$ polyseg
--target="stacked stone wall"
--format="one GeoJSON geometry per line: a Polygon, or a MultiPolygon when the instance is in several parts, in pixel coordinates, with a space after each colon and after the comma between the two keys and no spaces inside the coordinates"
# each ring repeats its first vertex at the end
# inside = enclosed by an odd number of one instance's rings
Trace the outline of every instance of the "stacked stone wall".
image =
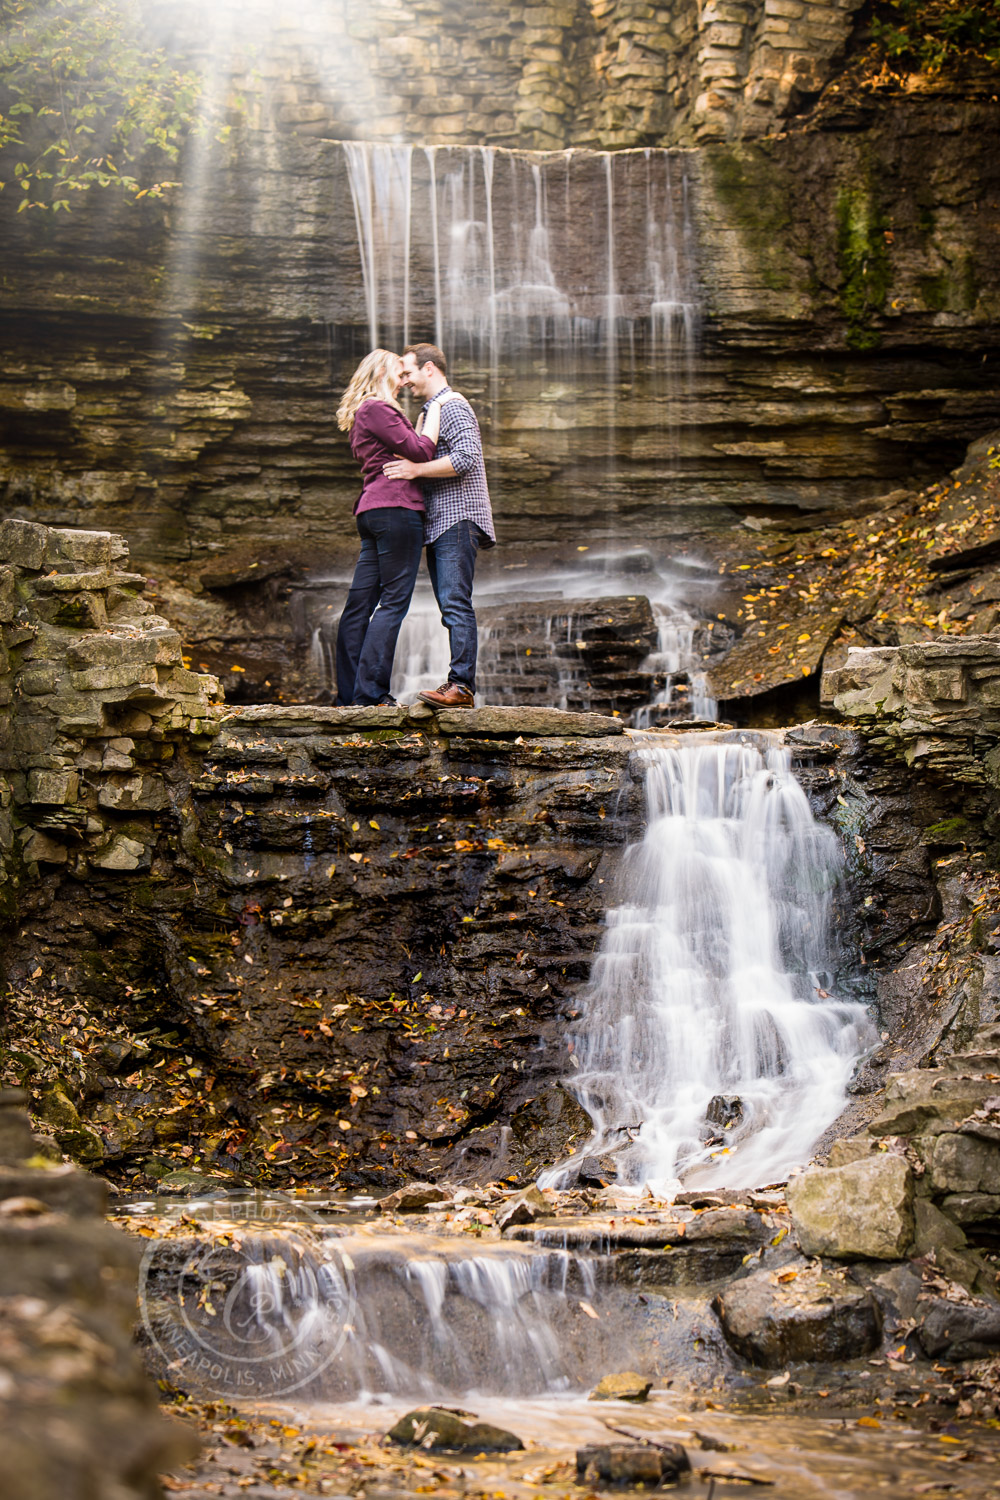
{"type": "Polygon", "coordinates": [[[827,81],[851,34],[860,0],[679,0],[658,4],[643,0],[536,0],[504,6],[472,6],[452,0],[377,0],[362,13],[347,0],[332,0],[319,11],[309,7],[276,23],[267,16],[269,40],[263,55],[252,49],[254,7],[244,28],[252,48],[243,66],[237,61],[233,82],[246,100],[251,121],[314,137],[442,144],[479,143],[542,149],[594,146],[608,149],[771,134],[799,98],[815,93],[827,81]]]}
{"type": "Polygon", "coordinates": [[[46,528],[10,519],[0,524],[0,911],[13,916],[22,884],[37,878],[40,868],[62,867],[85,879],[89,871],[131,871],[150,867],[153,819],[169,806],[167,781],[179,738],[213,733],[212,706],[220,698],[217,680],[184,667],[179,636],[142,597],[145,578],[127,570],[128,550],[122,538],[104,533],[46,528]]]}

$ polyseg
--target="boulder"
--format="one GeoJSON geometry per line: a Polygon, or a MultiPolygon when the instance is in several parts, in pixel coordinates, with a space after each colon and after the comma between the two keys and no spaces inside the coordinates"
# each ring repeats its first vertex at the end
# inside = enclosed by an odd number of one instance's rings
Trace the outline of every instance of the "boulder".
{"type": "Polygon", "coordinates": [[[959,1224],[987,1224],[993,1221],[1000,1222],[1000,1193],[989,1194],[981,1193],[957,1193],[947,1195],[942,1201],[941,1206],[944,1212],[959,1224]]]}
{"type": "Polygon", "coordinates": [[[502,1232],[506,1228],[532,1222],[539,1217],[553,1213],[553,1206],[546,1199],[537,1185],[533,1185],[519,1195],[497,1213],[496,1221],[502,1232]]]}
{"type": "Polygon", "coordinates": [[[523,1449],[524,1444],[515,1434],[487,1423],[467,1422],[456,1414],[442,1408],[431,1407],[416,1409],[403,1416],[386,1434],[387,1441],[404,1446],[415,1446],[434,1451],[441,1450],[471,1454],[490,1452],[509,1452],[523,1449]]]}
{"type": "Polygon", "coordinates": [[[867,1128],[874,1137],[941,1133],[953,1129],[956,1123],[983,1106],[997,1090],[996,1080],[960,1076],[933,1069],[914,1069],[890,1076],[887,1084],[884,1110],[867,1128]]]}
{"type": "Polygon", "coordinates": [[[1000,1305],[976,1301],[958,1302],[937,1298],[928,1308],[918,1329],[919,1340],[928,1357],[949,1360],[962,1360],[995,1357],[1000,1350],[1000,1305]]]}
{"type": "Polygon", "coordinates": [[[681,1444],[661,1444],[651,1445],[619,1443],[585,1447],[578,1450],[576,1457],[577,1481],[586,1484],[602,1483],[615,1486],[642,1485],[658,1486],[664,1482],[676,1481],[691,1471],[691,1465],[686,1451],[681,1444]]]}
{"type": "Polygon", "coordinates": [[[397,1212],[402,1213],[422,1211],[431,1204],[449,1200],[450,1194],[434,1184],[423,1182],[412,1182],[380,1199],[380,1211],[387,1213],[397,1212]]]}
{"type": "Polygon", "coordinates": [[[733,1349],[753,1364],[767,1368],[784,1368],[791,1360],[830,1361],[856,1358],[871,1352],[881,1340],[881,1317],[872,1293],[848,1281],[844,1271],[808,1267],[804,1264],[777,1272],[759,1271],[725,1289],[713,1302],[726,1338],[733,1349]]]}
{"type": "Polygon", "coordinates": [[[652,1381],[631,1371],[613,1374],[606,1375],[590,1393],[589,1400],[623,1400],[635,1402],[645,1402],[652,1386],[652,1381]]]}
{"type": "Polygon", "coordinates": [[[930,1185],[934,1194],[967,1193],[985,1193],[994,1194],[1000,1192],[1000,1143],[974,1136],[956,1133],[943,1133],[935,1136],[927,1163],[930,1185]]]}
{"type": "Polygon", "coordinates": [[[882,1153],[837,1167],[813,1168],[790,1180],[785,1194],[801,1248],[806,1255],[827,1255],[836,1258],[868,1258],[890,1260],[902,1258],[913,1240],[913,1177],[907,1162],[899,1156],[882,1153]]]}

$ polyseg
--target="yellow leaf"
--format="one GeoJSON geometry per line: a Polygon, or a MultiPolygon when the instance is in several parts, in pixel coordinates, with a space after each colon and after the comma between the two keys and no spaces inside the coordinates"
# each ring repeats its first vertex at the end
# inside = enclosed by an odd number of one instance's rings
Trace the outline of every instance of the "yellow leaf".
{"type": "Polygon", "coordinates": [[[857,1425],[863,1427],[877,1429],[881,1429],[881,1422],[875,1417],[866,1416],[858,1419],[857,1425]]]}
{"type": "Polygon", "coordinates": [[[361,862],[363,857],[361,853],[351,853],[349,857],[351,861],[357,863],[361,862]]]}
{"type": "Polygon", "coordinates": [[[785,1227],[780,1229],[774,1238],[770,1242],[773,1247],[779,1245],[788,1234],[788,1228],[785,1227]]]}
{"type": "Polygon", "coordinates": [[[797,643],[802,643],[807,642],[812,638],[809,632],[804,632],[797,637],[797,643]]]}
{"type": "Polygon", "coordinates": [[[378,822],[374,819],[369,819],[369,826],[376,831],[380,831],[380,826],[378,822]]]}

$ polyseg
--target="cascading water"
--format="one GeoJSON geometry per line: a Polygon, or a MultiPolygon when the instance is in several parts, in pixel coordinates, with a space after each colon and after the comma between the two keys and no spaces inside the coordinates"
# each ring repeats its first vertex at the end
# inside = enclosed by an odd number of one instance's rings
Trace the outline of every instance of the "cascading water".
{"type": "MultiPolygon", "coordinates": [[[[854,1064],[873,1034],[862,1005],[833,995],[836,962],[832,903],[841,865],[835,835],[816,822],[784,750],[773,745],[764,753],[750,744],[703,743],[679,748],[647,747],[638,752],[644,767],[648,825],[643,842],[629,849],[621,882],[626,898],[608,912],[606,933],[595,963],[573,1055],[579,1069],[571,1086],[595,1121],[595,1135],[583,1150],[591,1158],[613,1150],[620,1182],[669,1194],[679,1185],[747,1187],[781,1178],[808,1158],[816,1140],[841,1110],[854,1064]]],[[[541,1180],[551,1185],[567,1174],[560,1168],[541,1180]]]]}
{"type": "Polygon", "coordinates": [[[557,353],[563,361],[598,356],[594,368],[614,405],[619,343],[633,352],[638,328],[646,327],[653,356],[663,372],[685,362],[696,343],[700,319],[693,229],[683,154],[664,151],[525,153],[486,147],[410,147],[358,142],[344,145],[355,218],[370,343],[435,335],[449,354],[472,365],[474,376],[495,378],[502,360],[526,354],[534,359],[557,353]],[[603,179],[602,192],[593,193],[595,160],[603,179]]]}
{"type": "MultiPolygon", "coordinates": [[[[469,1245],[432,1235],[381,1235],[312,1224],[286,1224],[274,1230],[249,1228],[242,1212],[229,1221],[225,1199],[193,1201],[188,1218],[191,1238],[166,1237],[147,1246],[141,1277],[141,1299],[147,1343],[165,1373],[183,1372],[186,1387],[211,1391],[236,1388],[257,1396],[297,1391],[315,1398],[344,1400],[384,1395],[439,1398],[477,1392],[498,1395],[560,1393],[586,1385],[622,1345],[622,1332],[598,1314],[606,1290],[597,1282],[601,1260],[561,1249],[519,1244],[469,1245]]],[[[280,1217],[283,1205],[274,1201],[264,1212],[280,1217]]]]}

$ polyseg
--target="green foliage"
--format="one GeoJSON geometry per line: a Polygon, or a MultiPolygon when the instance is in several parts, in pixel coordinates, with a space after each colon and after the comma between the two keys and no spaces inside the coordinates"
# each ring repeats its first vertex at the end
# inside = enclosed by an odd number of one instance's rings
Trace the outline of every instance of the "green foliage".
{"type": "Polygon", "coordinates": [[[872,24],[873,35],[889,60],[909,63],[928,73],[935,73],[962,60],[978,60],[1000,67],[1000,7],[995,0],[978,3],[974,0],[887,0],[882,17],[876,17],[872,24]]]}
{"type": "Polygon", "coordinates": [[[181,145],[188,134],[207,130],[224,139],[229,127],[204,109],[199,74],[184,67],[146,31],[141,0],[0,0],[0,147],[6,169],[0,190],[15,186],[22,196],[18,209],[68,211],[75,197],[95,188],[113,190],[133,200],[160,196],[171,186],[181,145]]]}

